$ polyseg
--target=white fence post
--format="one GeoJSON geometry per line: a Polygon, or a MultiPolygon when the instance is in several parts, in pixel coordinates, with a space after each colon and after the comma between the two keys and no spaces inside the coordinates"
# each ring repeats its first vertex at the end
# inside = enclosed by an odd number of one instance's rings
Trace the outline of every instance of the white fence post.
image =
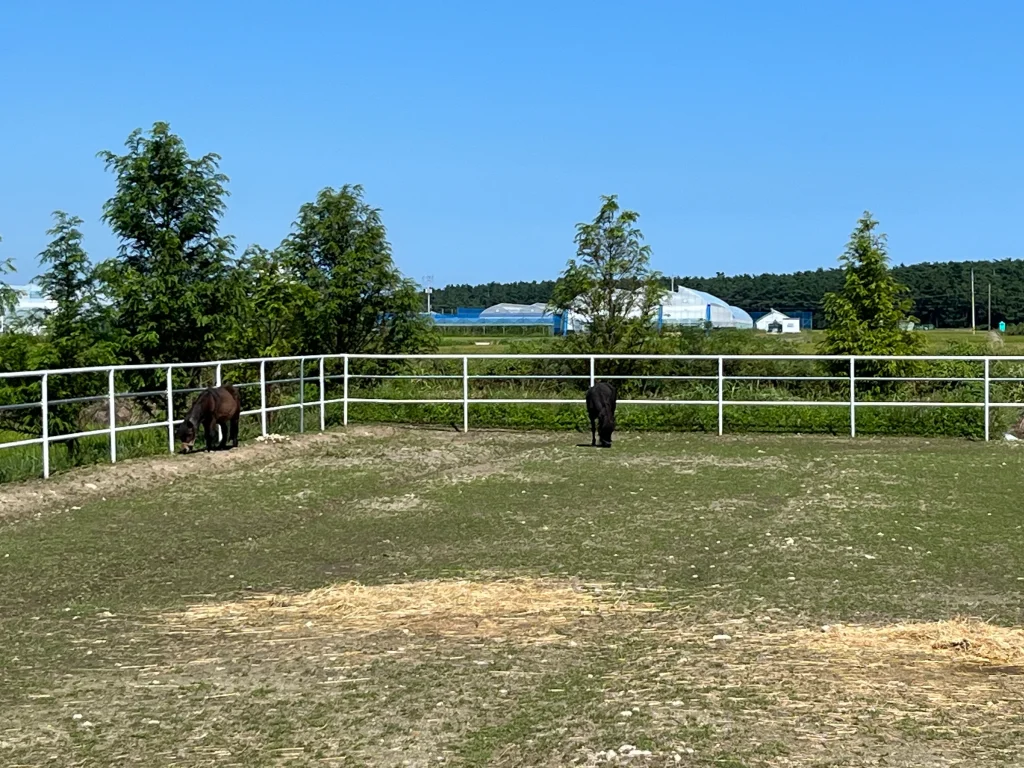
{"type": "Polygon", "coordinates": [[[172,376],[173,370],[173,366],[168,366],[166,370],[167,376],[166,388],[167,404],[167,419],[169,448],[169,452],[173,454],[175,446],[174,421],[173,396],[173,380],[172,376]]]}
{"type": "Polygon", "coordinates": [[[43,373],[41,380],[42,440],[42,458],[43,478],[48,479],[50,472],[49,428],[48,423],[48,411],[49,407],[48,398],[48,373],[43,373]]]}
{"type": "Polygon", "coordinates": [[[856,437],[856,421],[855,412],[856,406],[855,383],[855,359],[852,355],[849,360],[849,377],[850,399],[850,434],[851,438],[856,437]]]}
{"type": "Polygon", "coordinates": [[[346,353],[343,360],[343,426],[348,426],[349,375],[349,357],[346,353]]]}
{"type": "Polygon", "coordinates": [[[111,463],[116,463],[117,456],[116,433],[116,409],[115,386],[115,368],[109,368],[109,390],[108,397],[110,457],[111,463]]]}
{"type": "Polygon", "coordinates": [[[305,390],[305,357],[300,358],[299,385],[300,389],[299,393],[300,415],[300,433],[304,433],[305,411],[305,400],[304,396],[305,390]]]}
{"type": "Polygon", "coordinates": [[[222,363],[218,362],[215,369],[215,386],[219,388],[222,386],[222,363]]]}
{"type": "Polygon", "coordinates": [[[469,391],[468,356],[463,356],[463,432],[468,434],[469,424],[469,391]]]}
{"type": "Polygon", "coordinates": [[[320,425],[320,430],[322,433],[325,429],[325,357],[319,358],[319,403],[320,425]]]}
{"type": "Polygon", "coordinates": [[[266,385],[266,359],[260,360],[260,380],[261,400],[260,413],[262,434],[265,438],[267,434],[267,408],[266,385]]]}
{"type": "Polygon", "coordinates": [[[722,437],[724,429],[724,361],[722,357],[718,357],[718,435],[722,437]]]}
{"type": "Polygon", "coordinates": [[[595,385],[595,370],[596,366],[595,363],[595,359],[592,355],[590,358],[590,382],[589,386],[592,387],[595,385]]]}
{"type": "Polygon", "coordinates": [[[990,440],[990,362],[990,358],[986,357],[984,363],[984,438],[986,442],[990,440]]]}

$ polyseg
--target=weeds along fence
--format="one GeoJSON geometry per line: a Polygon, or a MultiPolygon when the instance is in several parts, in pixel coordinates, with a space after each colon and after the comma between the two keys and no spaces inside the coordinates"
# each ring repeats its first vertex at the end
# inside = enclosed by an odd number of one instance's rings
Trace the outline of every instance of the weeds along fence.
{"type": "Polygon", "coordinates": [[[272,432],[303,432],[356,422],[399,422],[440,425],[467,431],[471,426],[589,430],[583,405],[585,389],[599,379],[614,382],[619,392],[619,429],[702,431],[720,435],[726,432],[787,432],[841,434],[939,435],[987,439],[1016,421],[1016,411],[1024,407],[1024,357],[959,356],[863,357],[754,355],[440,355],[339,355],[232,360],[154,366],[144,365],[0,373],[0,481],[43,475],[71,466],[175,450],[174,430],[197,393],[207,386],[230,383],[240,390],[243,408],[242,439],[272,432]]]}

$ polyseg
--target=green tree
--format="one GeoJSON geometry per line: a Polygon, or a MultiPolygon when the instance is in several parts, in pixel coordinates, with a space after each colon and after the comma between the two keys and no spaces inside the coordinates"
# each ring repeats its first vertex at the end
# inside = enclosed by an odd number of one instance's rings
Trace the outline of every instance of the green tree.
{"type": "Polygon", "coordinates": [[[616,196],[603,196],[600,212],[592,222],[577,224],[576,233],[577,257],[570,260],[553,288],[551,306],[557,310],[578,312],[587,322],[586,330],[574,336],[574,344],[587,352],[610,353],[638,353],[656,336],[653,318],[663,292],[660,275],[650,268],[651,247],[643,243],[643,235],[636,225],[639,216],[636,212],[620,209],[616,196]]]}
{"type": "MultiPolygon", "coordinates": [[[[97,297],[97,281],[95,271],[82,245],[81,219],[56,210],[53,215],[55,224],[47,233],[53,239],[39,256],[40,265],[49,267],[35,280],[41,292],[56,304],[55,308],[46,312],[44,320],[48,335],[52,343],[66,348],[68,360],[78,355],[77,349],[82,349],[95,339],[100,320],[101,312],[97,297]]],[[[60,363],[58,367],[72,367],[71,364],[60,363]]]]}
{"type": "MultiPolygon", "coordinates": [[[[34,369],[62,369],[114,364],[118,362],[112,343],[105,337],[106,322],[97,299],[95,271],[82,245],[81,220],[58,210],[54,214],[55,224],[47,233],[53,239],[39,256],[40,265],[48,267],[36,280],[44,295],[55,302],[55,308],[44,313],[45,336],[32,355],[31,364],[34,369]]],[[[61,376],[50,376],[49,395],[50,401],[63,401],[96,395],[100,377],[85,375],[61,376]]],[[[82,405],[78,402],[58,402],[49,408],[49,430],[54,436],[83,430],[80,420],[82,405]]],[[[79,453],[76,439],[66,442],[70,458],[74,461],[79,453]]]]}
{"type": "MultiPolygon", "coordinates": [[[[8,316],[13,314],[18,299],[17,292],[13,289],[4,281],[0,279],[0,324],[8,316]]],[[[0,276],[14,272],[14,267],[11,259],[4,259],[0,261],[0,276]]]]}
{"type": "Polygon", "coordinates": [[[103,263],[103,274],[125,357],[136,363],[200,361],[216,357],[229,337],[234,320],[230,276],[232,240],[217,231],[225,206],[227,176],[219,172],[219,155],[211,154],[191,159],[181,138],[171,132],[167,123],[157,122],[147,137],[138,129],[127,138],[125,154],[99,153],[117,180],[116,194],[105,203],[102,216],[120,240],[119,257],[103,263]]]}
{"type": "Polygon", "coordinates": [[[302,352],[313,354],[332,353],[388,353],[417,352],[434,349],[436,338],[428,323],[419,315],[421,300],[414,283],[403,277],[393,263],[392,252],[379,211],[363,202],[363,187],[346,185],[337,190],[327,188],[321,191],[315,201],[303,205],[300,209],[294,232],[282,245],[295,273],[314,298],[302,303],[300,314],[302,352]]]}
{"type": "MultiPolygon", "coordinates": [[[[919,353],[923,346],[920,335],[907,329],[907,324],[915,320],[909,315],[912,304],[908,289],[896,281],[890,270],[885,234],[874,234],[878,223],[866,211],[860,219],[840,260],[844,270],[844,282],[841,291],[825,294],[824,309],[827,327],[820,349],[823,354],[852,355],[910,355],[919,353]]],[[[897,362],[863,363],[863,370],[878,375],[894,375],[906,367],[897,362]]]]}
{"type": "Polygon", "coordinates": [[[301,283],[282,249],[273,251],[257,246],[252,246],[246,250],[235,271],[236,278],[240,284],[239,294],[242,298],[237,336],[232,345],[232,354],[247,357],[287,356],[292,354],[301,346],[299,319],[301,306],[316,301],[309,288],[301,283]]]}

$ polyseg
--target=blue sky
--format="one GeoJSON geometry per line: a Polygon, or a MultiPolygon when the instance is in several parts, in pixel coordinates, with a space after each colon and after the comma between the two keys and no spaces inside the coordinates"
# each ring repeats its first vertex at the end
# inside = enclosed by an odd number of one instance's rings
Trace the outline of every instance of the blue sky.
{"type": "Polygon", "coordinates": [[[14,257],[23,279],[32,276],[54,208],[85,218],[86,245],[94,259],[112,255],[117,243],[98,219],[114,184],[95,152],[120,149],[131,130],[167,120],[195,155],[215,150],[232,182],[224,228],[239,244],[276,245],[288,232],[299,206],[325,187],[361,182],[370,203],[381,208],[399,267],[414,280],[433,273],[436,283],[553,278],[573,252],[574,224],[595,215],[601,194],[617,193],[624,206],[636,209],[659,270],[680,275],[780,271],[832,266],[859,214],[867,207],[879,218],[895,262],[1024,257],[1024,102],[1022,98],[1024,2],[660,2],[404,2],[26,2],[5,3],[0,23],[0,257],[14,257]]]}

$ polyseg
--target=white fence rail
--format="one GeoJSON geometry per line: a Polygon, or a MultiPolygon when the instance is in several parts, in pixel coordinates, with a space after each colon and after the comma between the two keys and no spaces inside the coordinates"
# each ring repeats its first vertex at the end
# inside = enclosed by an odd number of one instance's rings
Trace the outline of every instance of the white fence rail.
{"type": "Polygon", "coordinates": [[[315,406],[319,411],[319,430],[326,429],[326,406],[342,404],[342,424],[348,425],[350,405],[361,403],[436,405],[461,405],[463,431],[468,431],[471,407],[477,404],[584,404],[583,398],[505,398],[471,397],[470,383],[479,380],[577,380],[592,385],[599,379],[657,379],[717,383],[716,399],[619,399],[619,405],[679,405],[717,407],[719,436],[724,432],[724,411],[731,406],[816,406],[849,408],[850,437],[856,436],[857,409],[884,407],[950,407],[983,409],[985,441],[990,439],[991,415],[996,408],[1024,408],[1024,402],[996,402],[991,399],[993,384],[1003,382],[1024,383],[1024,366],[1020,376],[992,377],[992,364],[1024,363],[1024,356],[832,356],[810,355],[506,355],[496,354],[462,355],[360,355],[356,354],[239,359],[164,365],[129,365],[0,373],[0,380],[39,381],[41,394],[39,401],[0,405],[0,411],[41,410],[41,435],[0,443],[0,451],[31,446],[42,446],[42,477],[50,477],[50,448],[53,443],[104,435],[108,436],[110,461],[117,462],[117,434],[148,429],[166,429],[170,453],[175,449],[175,427],[183,420],[175,418],[174,396],[201,391],[202,387],[174,389],[175,370],[212,370],[212,384],[221,385],[225,366],[258,366],[258,382],[232,382],[237,388],[259,387],[260,407],[242,411],[242,415],[258,416],[262,435],[267,435],[269,413],[299,409],[300,431],[305,431],[305,410],[315,406]],[[982,385],[983,397],[976,401],[947,401],[859,400],[857,383],[866,381],[921,382],[982,385]],[[726,384],[756,381],[838,381],[849,388],[849,402],[834,400],[775,400],[727,399],[726,384]],[[461,380],[461,398],[412,398],[359,397],[350,395],[350,383],[365,379],[461,380]],[[944,376],[886,377],[858,374],[858,366],[871,361],[906,361],[924,363],[971,363],[981,366],[981,376],[944,376]],[[600,363],[615,360],[639,360],[717,363],[717,375],[616,376],[600,374],[600,363]],[[589,374],[528,375],[472,373],[472,363],[511,360],[555,360],[589,362],[589,374]],[[107,402],[107,424],[101,428],[66,434],[51,434],[50,421],[51,409],[62,404],[107,402]],[[726,375],[726,364],[739,361],[782,362],[831,362],[849,369],[844,375],[726,375]],[[350,362],[360,360],[461,362],[461,374],[352,374],[350,362]],[[56,376],[107,375],[105,394],[56,400],[50,398],[51,380],[56,376]],[[166,418],[139,424],[118,425],[117,401],[136,398],[160,399],[165,403],[166,418]],[[117,391],[118,373],[155,371],[166,380],[161,390],[139,392],[117,391]],[[299,402],[268,406],[267,386],[299,384],[299,402]],[[293,378],[267,379],[267,365],[295,362],[299,375],[293,378]],[[330,361],[342,361],[342,374],[326,375],[325,366],[330,361]],[[328,397],[328,383],[342,381],[342,397],[328,397]],[[306,401],[306,384],[316,384],[318,399],[306,401]],[[306,377],[309,365],[316,364],[316,376],[306,377]]]}

